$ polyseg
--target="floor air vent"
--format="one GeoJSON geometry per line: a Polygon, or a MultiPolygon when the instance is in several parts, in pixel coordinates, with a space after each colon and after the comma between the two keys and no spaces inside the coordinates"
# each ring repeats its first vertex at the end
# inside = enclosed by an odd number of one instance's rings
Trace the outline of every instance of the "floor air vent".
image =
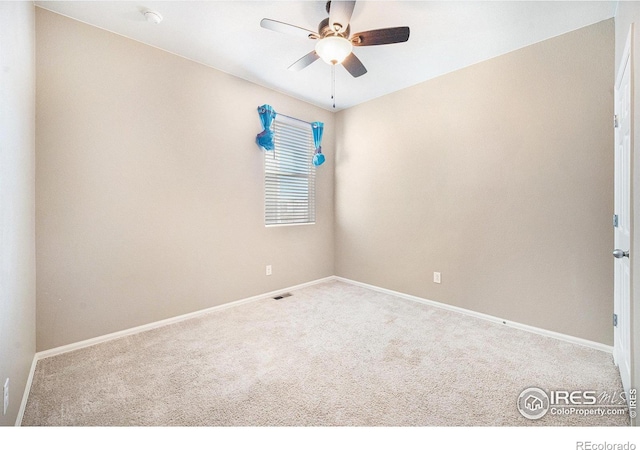
{"type": "Polygon", "coordinates": [[[292,296],[292,294],[288,293],[285,293],[278,295],[272,298],[274,299],[277,300],[280,300],[284,298],[292,296]]]}

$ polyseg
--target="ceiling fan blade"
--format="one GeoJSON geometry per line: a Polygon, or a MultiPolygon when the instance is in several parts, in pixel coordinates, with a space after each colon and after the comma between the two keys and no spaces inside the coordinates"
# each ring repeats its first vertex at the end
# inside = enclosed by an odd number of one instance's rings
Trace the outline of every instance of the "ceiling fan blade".
{"type": "Polygon", "coordinates": [[[329,13],[329,24],[332,30],[340,32],[346,30],[350,22],[352,16],[356,1],[342,1],[334,0],[330,2],[329,13]],[[337,24],[339,25],[337,30],[335,26],[337,24]]]}
{"type": "Polygon", "coordinates": [[[360,60],[356,57],[354,53],[350,53],[345,59],[342,64],[349,73],[354,77],[359,77],[367,73],[367,70],[360,60]]]}
{"type": "Polygon", "coordinates": [[[350,39],[354,46],[367,46],[399,43],[408,41],[410,32],[409,27],[396,27],[392,28],[380,29],[355,33],[350,39]]]}
{"type": "Polygon", "coordinates": [[[288,67],[288,70],[295,71],[299,71],[310,65],[312,63],[316,61],[319,57],[315,51],[312,51],[304,56],[288,67]]]}
{"type": "Polygon", "coordinates": [[[261,27],[270,30],[282,33],[296,36],[304,38],[309,38],[318,39],[320,36],[316,32],[292,25],[285,23],[265,18],[260,21],[261,27]]]}

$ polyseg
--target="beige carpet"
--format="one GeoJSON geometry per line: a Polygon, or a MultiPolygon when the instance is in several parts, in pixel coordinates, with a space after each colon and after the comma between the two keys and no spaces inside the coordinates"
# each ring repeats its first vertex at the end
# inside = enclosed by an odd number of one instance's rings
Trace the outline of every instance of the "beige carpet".
{"type": "Polygon", "coordinates": [[[283,426],[433,426],[628,425],[628,416],[547,415],[536,421],[522,417],[515,405],[523,388],[594,390],[600,392],[621,392],[621,383],[610,354],[536,335],[340,282],[330,282],[294,291],[293,296],[280,300],[266,299],[207,314],[201,317],[38,361],[22,425],[78,425],[283,426]]]}

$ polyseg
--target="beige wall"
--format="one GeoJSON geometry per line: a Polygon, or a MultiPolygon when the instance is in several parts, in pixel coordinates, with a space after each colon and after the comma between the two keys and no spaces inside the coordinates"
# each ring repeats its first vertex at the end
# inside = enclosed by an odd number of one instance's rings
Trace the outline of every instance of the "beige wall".
{"type": "Polygon", "coordinates": [[[0,408],[0,425],[11,425],[15,424],[35,350],[35,187],[35,28],[33,4],[29,2],[2,2],[0,4],[0,339],[0,393],[6,377],[10,379],[9,408],[5,416],[0,408]]]}
{"type": "Polygon", "coordinates": [[[37,8],[37,274],[37,348],[44,350],[332,275],[334,271],[333,238],[333,169],[334,116],[329,112],[157,49],[37,8]],[[265,228],[263,213],[263,155],[254,142],[261,127],[256,108],[263,103],[272,104],[276,111],[310,121],[318,120],[326,122],[323,150],[328,160],[317,172],[317,225],[311,226],[265,228]],[[266,264],[273,265],[273,276],[264,276],[266,264]]]}
{"type": "Polygon", "coordinates": [[[612,344],[613,281],[611,216],[613,212],[613,108],[614,22],[609,20],[525,48],[338,113],[336,151],[336,275],[605,344],[612,344]],[[442,284],[431,282],[434,270],[442,273],[442,284]]]}
{"type": "Polygon", "coordinates": [[[535,45],[346,110],[337,115],[201,65],[37,8],[37,246],[38,350],[43,350],[323,277],[337,275],[590,340],[611,344],[613,164],[611,117],[613,74],[613,20],[607,21],[535,45]],[[266,102],[285,114],[327,123],[323,148],[329,160],[318,172],[318,223],[314,226],[267,228],[263,226],[262,157],[253,140],[260,127],[255,107],[266,102]],[[432,283],[432,272],[442,271],[443,284],[432,283]],[[264,265],[273,264],[274,276],[264,276],[264,265]]]}

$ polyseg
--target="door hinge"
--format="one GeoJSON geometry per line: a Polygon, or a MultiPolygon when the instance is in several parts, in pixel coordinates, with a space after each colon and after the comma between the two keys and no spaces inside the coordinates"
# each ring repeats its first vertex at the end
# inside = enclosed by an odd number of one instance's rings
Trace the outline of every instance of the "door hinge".
{"type": "Polygon", "coordinates": [[[618,227],[619,223],[619,218],[617,214],[614,214],[613,217],[613,225],[616,229],[618,227]]]}
{"type": "Polygon", "coordinates": [[[619,123],[618,116],[617,114],[615,115],[614,116],[614,128],[618,128],[619,127],[619,123]]]}
{"type": "Polygon", "coordinates": [[[617,327],[618,323],[618,318],[617,314],[613,314],[613,326],[616,327],[617,327]]]}

